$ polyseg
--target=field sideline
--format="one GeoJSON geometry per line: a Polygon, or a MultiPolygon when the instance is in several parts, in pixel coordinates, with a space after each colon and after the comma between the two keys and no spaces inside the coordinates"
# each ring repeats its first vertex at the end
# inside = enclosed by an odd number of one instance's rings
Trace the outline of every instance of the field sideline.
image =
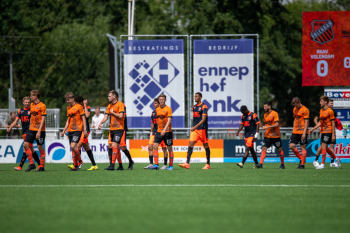
{"type": "Polygon", "coordinates": [[[18,171],[13,170],[14,164],[0,164],[0,185],[1,197],[0,202],[1,232],[152,232],[303,232],[348,232],[350,225],[350,164],[342,164],[341,169],[330,168],[328,163],[325,170],[317,170],[308,162],[305,170],[296,170],[297,164],[286,163],[286,170],[278,170],[279,164],[275,163],[264,164],[264,169],[251,169],[253,164],[248,162],[242,170],[233,163],[212,164],[212,170],[201,170],[204,164],[191,164],[191,170],[180,169],[175,163],[175,171],[154,171],[142,169],[147,164],[135,164],[133,171],[103,171],[107,164],[99,164],[99,171],[85,171],[91,164],[85,164],[80,172],[68,172],[67,164],[47,164],[43,173],[18,171]]]}

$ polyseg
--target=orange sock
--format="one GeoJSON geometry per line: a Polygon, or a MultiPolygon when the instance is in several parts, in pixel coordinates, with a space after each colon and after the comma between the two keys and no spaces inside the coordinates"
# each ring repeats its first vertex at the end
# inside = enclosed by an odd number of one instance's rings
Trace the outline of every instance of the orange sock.
{"type": "Polygon", "coordinates": [[[77,162],[78,162],[82,161],[80,151],[79,152],[77,156],[76,155],[77,162]]]}
{"type": "Polygon", "coordinates": [[[26,154],[29,161],[31,165],[34,164],[33,157],[32,156],[32,152],[29,146],[25,151],[26,154]]]}
{"type": "Polygon", "coordinates": [[[282,151],[280,152],[279,152],[281,163],[282,164],[284,164],[284,152],[282,151]]]}
{"type": "Polygon", "coordinates": [[[326,151],[333,159],[336,159],[336,157],[334,153],[329,149],[331,148],[327,148],[326,151]]]}
{"type": "Polygon", "coordinates": [[[80,153],[78,148],[75,148],[74,150],[76,163],[78,166],[78,162],[81,161],[80,153]]]}
{"type": "Polygon", "coordinates": [[[76,168],[78,165],[76,158],[76,155],[74,151],[72,151],[72,156],[73,164],[76,168]]]}
{"type": "Polygon", "coordinates": [[[326,149],[322,149],[321,151],[322,157],[322,164],[326,163],[325,162],[326,156],[326,149]]]}
{"type": "Polygon", "coordinates": [[[45,150],[41,150],[39,151],[40,153],[40,166],[43,167],[45,166],[45,150]]]}
{"type": "Polygon", "coordinates": [[[301,160],[302,159],[300,154],[297,148],[295,148],[292,150],[297,157],[301,160]]]}
{"type": "Polygon", "coordinates": [[[173,166],[173,162],[174,154],[173,152],[169,152],[169,158],[170,162],[169,160],[169,166],[173,166]]]}
{"type": "Polygon", "coordinates": [[[121,154],[121,152],[118,148],[117,153],[117,159],[118,163],[122,163],[121,154]]]}
{"type": "Polygon", "coordinates": [[[156,165],[159,165],[158,160],[158,150],[154,150],[153,153],[154,161],[156,165]]]}
{"type": "Polygon", "coordinates": [[[260,160],[260,164],[263,164],[264,160],[266,156],[266,151],[262,151],[261,153],[260,160]]]}
{"type": "Polygon", "coordinates": [[[112,152],[113,150],[112,157],[112,164],[115,164],[116,158],[117,160],[117,155],[119,150],[117,146],[113,146],[115,147],[112,147],[112,152]]]}
{"type": "Polygon", "coordinates": [[[307,153],[307,150],[302,150],[302,154],[301,165],[305,165],[307,153]]]}

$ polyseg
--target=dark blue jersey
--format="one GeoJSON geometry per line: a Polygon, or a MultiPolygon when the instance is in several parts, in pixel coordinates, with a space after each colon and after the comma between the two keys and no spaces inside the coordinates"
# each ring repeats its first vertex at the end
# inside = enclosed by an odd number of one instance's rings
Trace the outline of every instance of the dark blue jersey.
{"type": "Polygon", "coordinates": [[[155,109],[152,113],[151,117],[151,121],[154,125],[154,126],[153,130],[152,135],[155,135],[157,131],[158,127],[157,120],[157,116],[156,111],[155,109]]]}
{"type": "Polygon", "coordinates": [[[30,118],[31,116],[30,111],[30,107],[29,107],[26,109],[22,108],[18,110],[17,114],[16,115],[17,119],[19,119],[21,120],[22,128],[22,134],[27,134],[28,130],[29,132],[30,122],[30,118]]]}
{"type": "Polygon", "coordinates": [[[124,131],[128,131],[127,122],[126,109],[125,103],[124,105],[125,109],[124,118],[124,131]]]}
{"type": "Polygon", "coordinates": [[[250,112],[249,111],[248,115],[242,115],[241,118],[241,123],[244,127],[245,131],[245,138],[252,137],[256,134],[256,125],[260,123],[258,117],[256,113],[250,112]]]}
{"type": "Polygon", "coordinates": [[[193,113],[193,127],[197,125],[202,119],[205,114],[207,117],[204,123],[203,123],[195,129],[198,129],[196,130],[204,129],[208,130],[208,118],[207,111],[208,113],[208,107],[203,103],[198,104],[200,105],[193,105],[192,109],[193,113]]]}

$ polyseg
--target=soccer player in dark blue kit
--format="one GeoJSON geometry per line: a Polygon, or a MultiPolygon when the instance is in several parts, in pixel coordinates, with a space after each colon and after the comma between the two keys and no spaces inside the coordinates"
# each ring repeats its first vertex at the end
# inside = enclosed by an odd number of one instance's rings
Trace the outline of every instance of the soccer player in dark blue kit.
{"type": "Polygon", "coordinates": [[[187,159],[186,163],[180,164],[179,165],[180,167],[188,169],[190,168],[190,160],[193,150],[194,145],[197,141],[201,141],[202,142],[206,152],[207,163],[206,164],[202,169],[206,170],[211,168],[210,167],[210,149],[208,143],[208,108],[202,101],[201,103],[202,95],[199,91],[195,95],[195,99],[196,103],[197,104],[192,107],[193,115],[193,125],[191,129],[190,137],[187,155],[187,159]]]}
{"type": "Polygon", "coordinates": [[[243,105],[242,105],[240,109],[243,115],[241,117],[241,124],[239,128],[236,133],[237,137],[244,126],[245,130],[245,140],[246,148],[244,156],[242,162],[237,163],[237,167],[238,166],[243,169],[244,164],[248,157],[250,151],[251,153],[255,164],[258,164],[257,157],[256,153],[254,149],[254,143],[258,135],[259,131],[259,125],[260,123],[257,114],[252,112],[248,110],[247,106],[243,105]]]}
{"type": "MultiPolygon", "coordinates": [[[[8,132],[16,125],[19,120],[21,119],[23,140],[25,139],[26,135],[29,130],[31,113],[30,112],[30,97],[24,97],[23,100],[23,108],[19,109],[16,116],[16,119],[7,130],[8,132]]],[[[23,149],[23,153],[21,161],[18,167],[13,168],[18,171],[21,171],[24,163],[26,161],[27,157],[27,156],[23,149]]],[[[29,146],[32,152],[32,156],[37,163],[40,166],[40,162],[39,157],[35,151],[32,144],[30,142],[29,146]]],[[[30,164],[35,167],[33,159],[30,159],[30,164]]],[[[26,171],[28,170],[29,172],[28,168],[26,171]]]]}

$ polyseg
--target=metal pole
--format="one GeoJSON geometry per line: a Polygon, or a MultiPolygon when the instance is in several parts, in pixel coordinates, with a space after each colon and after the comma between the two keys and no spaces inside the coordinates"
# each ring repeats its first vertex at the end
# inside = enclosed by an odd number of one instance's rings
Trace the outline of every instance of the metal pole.
{"type": "Polygon", "coordinates": [[[258,117],[260,117],[259,115],[260,109],[259,104],[260,106],[259,97],[259,34],[256,34],[257,38],[257,75],[256,73],[257,79],[257,113],[258,117]]]}
{"type": "MultiPolygon", "coordinates": [[[[123,52],[122,46],[120,49],[119,55],[120,53],[120,92],[122,92],[123,87],[122,83],[123,77],[123,59],[122,50],[123,52]]],[[[122,40],[122,36],[120,36],[120,38],[121,46],[123,45],[122,40]]],[[[122,93],[119,93],[121,98],[122,100],[122,93]]]]}
{"type": "MultiPolygon", "coordinates": [[[[131,31],[130,33],[131,27],[131,6],[132,2],[131,1],[133,0],[128,0],[128,35],[131,35],[131,31]]],[[[133,39],[131,38],[133,37],[129,37],[129,40],[133,39]]]]}
{"type": "Polygon", "coordinates": [[[187,78],[188,88],[187,93],[188,111],[188,122],[187,124],[189,128],[190,126],[191,121],[190,119],[191,113],[190,111],[192,104],[190,100],[190,88],[191,90],[190,81],[190,77],[191,79],[190,72],[190,59],[191,61],[190,54],[190,48],[191,44],[190,39],[191,38],[187,37],[187,78]]]}
{"type": "Polygon", "coordinates": [[[10,52],[10,87],[11,91],[10,92],[12,98],[13,96],[13,78],[12,63],[12,52],[10,52]]]}
{"type": "Polygon", "coordinates": [[[135,8],[136,0],[132,0],[132,4],[131,15],[131,22],[130,35],[134,35],[134,26],[135,12],[135,8]]]}

